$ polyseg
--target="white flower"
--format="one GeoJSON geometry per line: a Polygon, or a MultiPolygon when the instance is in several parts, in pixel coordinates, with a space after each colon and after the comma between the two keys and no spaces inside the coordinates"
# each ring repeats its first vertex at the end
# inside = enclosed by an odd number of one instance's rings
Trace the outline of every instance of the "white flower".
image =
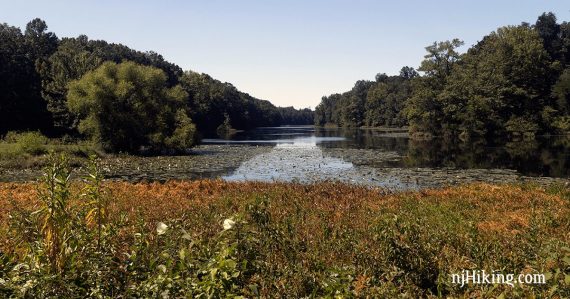
{"type": "Polygon", "coordinates": [[[162,235],[163,234],[167,231],[168,227],[165,223],[161,222],[160,221],[157,225],[157,226],[156,230],[158,235],[162,235]]]}
{"type": "Polygon", "coordinates": [[[236,224],[235,221],[233,221],[230,217],[229,219],[225,219],[223,223],[223,226],[224,230],[228,230],[232,228],[236,224]]]}
{"type": "Polygon", "coordinates": [[[162,265],[158,265],[157,268],[158,270],[164,273],[166,273],[167,269],[166,266],[161,264],[162,265]]]}

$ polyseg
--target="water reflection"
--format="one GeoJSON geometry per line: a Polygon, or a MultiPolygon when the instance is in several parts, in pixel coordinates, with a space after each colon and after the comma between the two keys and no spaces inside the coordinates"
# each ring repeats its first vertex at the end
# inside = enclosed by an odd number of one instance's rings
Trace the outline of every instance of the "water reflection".
{"type": "MultiPolygon", "coordinates": [[[[412,189],[417,188],[416,184],[403,183],[397,177],[371,172],[365,173],[351,163],[339,158],[326,155],[318,145],[326,141],[330,141],[332,137],[317,137],[313,136],[295,139],[291,142],[287,141],[276,145],[271,151],[259,155],[243,163],[229,175],[221,177],[229,181],[263,181],[268,182],[277,181],[310,183],[326,180],[337,181],[358,184],[378,186],[390,189],[412,189]]],[[[346,138],[335,137],[336,142],[344,142],[346,138]]]]}
{"type": "Polygon", "coordinates": [[[245,162],[230,175],[222,177],[231,181],[243,181],[247,180],[266,181],[313,181],[318,178],[323,179],[327,179],[338,178],[340,175],[353,168],[352,163],[346,162],[338,158],[326,157],[317,145],[316,138],[301,138],[291,143],[289,142],[279,144],[274,147],[272,151],[257,156],[252,159],[245,162]]]}
{"type": "Polygon", "coordinates": [[[462,169],[492,169],[497,168],[514,169],[524,175],[535,176],[570,177],[570,137],[541,137],[531,141],[526,140],[505,142],[500,140],[489,142],[482,140],[475,140],[468,142],[462,142],[457,140],[439,139],[424,141],[413,140],[405,137],[401,130],[387,131],[368,129],[359,129],[315,128],[311,126],[263,128],[236,134],[229,139],[205,139],[204,143],[216,143],[277,144],[308,144],[312,147],[319,148],[346,148],[375,149],[380,151],[395,152],[402,156],[401,160],[384,165],[384,167],[429,167],[433,168],[446,167],[462,169]]]}
{"type": "Polygon", "coordinates": [[[523,175],[533,176],[570,177],[570,153],[567,141],[562,138],[540,138],[536,140],[515,141],[502,143],[498,142],[490,143],[483,141],[477,141],[466,143],[438,139],[429,142],[409,140],[407,153],[403,162],[406,167],[449,167],[465,169],[480,168],[488,169],[493,168],[499,168],[514,169],[523,175]]]}

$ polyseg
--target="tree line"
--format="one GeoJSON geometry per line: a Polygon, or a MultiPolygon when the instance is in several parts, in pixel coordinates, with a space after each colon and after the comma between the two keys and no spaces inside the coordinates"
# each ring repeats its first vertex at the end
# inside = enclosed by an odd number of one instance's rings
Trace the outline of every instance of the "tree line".
{"type": "Polygon", "coordinates": [[[240,91],[231,84],[218,81],[207,75],[185,70],[154,52],[141,52],[121,44],[109,43],[103,40],[90,40],[85,34],[74,38],[58,38],[42,19],[34,19],[27,24],[24,33],[19,28],[0,22],[0,113],[0,135],[13,131],[38,130],[49,136],[91,137],[112,151],[136,151],[142,147],[158,150],[184,149],[196,141],[197,136],[215,132],[218,127],[224,124],[236,129],[247,129],[260,126],[274,126],[288,124],[313,124],[313,112],[309,109],[298,110],[291,107],[276,107],[268,101],[259,99],[240,91]]]}
{"type": "Polygon", "coordinates": [[[570,22],[558,23],[554,13],[543,13],[534,24],[523,23],[517,26],[507,26],[499,28],[484,37],[462,54],[457,51],[464,43],[458,39],[434,43],[426,48],[427,53],[418,68],[404,67],[397,76],[377,75],[375,81],[358,81],[350,91],[323,97],[315,112],[315,124],[320,126],[329,125],[349,127],[373,126],[409,126],[412,136],[447,136],[465,138],[489,138],[522,136],[531,137],[537,134],[565,134],[570,132],[570,22]]]}

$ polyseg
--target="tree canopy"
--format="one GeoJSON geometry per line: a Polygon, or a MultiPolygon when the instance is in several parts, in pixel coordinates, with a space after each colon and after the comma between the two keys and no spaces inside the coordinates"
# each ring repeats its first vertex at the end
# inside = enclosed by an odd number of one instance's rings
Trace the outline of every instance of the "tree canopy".
{"type": "Polygon", "coordinates": [[[464,43],[458,39],[434,43],[425,48],[427,53],[417,70],[421,75],[412,68],[404,67],[398,76],[377,75],[376,81],[364,86],[360,80],[351,91],[324,97],[315,112],[315,125],[358,126],[400,126],[409,125],[412,134],[422,136],[454,136],[464,138],[478,137],[491,138],[502,136],[533,136],[537,134],[557,134],[570,132],[569,99],[570,91],[570,25],[566,22],[559,24],[553,13],[543,13],[533,25],[525,24],[501,27],[489,34],[462,54],[457,51],[464,43]]]}
{"type": "Polygon", "coordinates": [[[42,128],[51,125],[50,113],[46,110],[46,105],[41,96],[41,79],[35,67],[52,54],[58,43],[57,37],[52,33],[47,31],[46,22],[36,19],[29,23],[24,34],[17,28],[5,24],[0,24],[0,83],[0,129],[0,134],[10,130],[26,130],[42,128]]]}
{"type": "Polygon", "coordinates": [[[79,131],[91,137],[96,141],[101,143],[106,149],[113,151],[137,152],[144,146],[154,151],[175,150],[181,151],[188,148],[193,144],[195,131],[195,127],[188,115],[185,103],[188,95],[179,85],[172,87],[167,87],[167,77],[164,71],[154,67],[138,65],[133,62],[125,62],[118,64],[111,62],[106,62],[98,68],[85,74],[82,78],[69,84],[68,99],[67,103],[70,111],[79,117],[79,131]]]}
{"type": "Polygon", "coordinates": [[[320,126],[325,125],[336,125],[348,127],[369,126],[403,126],[407,124],[406,118],[402,111],[404,101],[409,97],[411,90],[411,81],[418,76],[417,72],[411,67],[403,67],[399,76],[388,76],[385,74],[378,74],[375,81],[366,81],[362,80],[357,82],[351,91],[346,92],[342,94],[334,94],[327,97],[323,97],[321,103],[316,107],[315,114],[315,124],[320,126]]]}

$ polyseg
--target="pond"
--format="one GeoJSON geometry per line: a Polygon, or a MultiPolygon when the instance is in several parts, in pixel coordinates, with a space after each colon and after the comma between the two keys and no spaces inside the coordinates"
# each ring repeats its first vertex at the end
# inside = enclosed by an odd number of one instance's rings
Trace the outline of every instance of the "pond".
{"type": "Polygon", "coordinates": [[[566,178],[570,177],[570,139],[566,137],[540,137],[535,140],[526,140],[506,142],[488,142],[482,141],[464,142],[436,139],[419,141],[408,138],[405,129],[360,129],[316,128],[312,126],[260,127],[254,130],[239,132],[227,138],[208,138],[203,140],[203,144],[235,144],[257,146],[273,146],[270,151],[259,154],[244,162],[236,169],[221,178],[228,180],[288,181],[313,182],[323,180],[337,180],[398,189],[412,189],[444,183],[479,181],[512,181],[522,177],[543,177],[566,178]]]}

